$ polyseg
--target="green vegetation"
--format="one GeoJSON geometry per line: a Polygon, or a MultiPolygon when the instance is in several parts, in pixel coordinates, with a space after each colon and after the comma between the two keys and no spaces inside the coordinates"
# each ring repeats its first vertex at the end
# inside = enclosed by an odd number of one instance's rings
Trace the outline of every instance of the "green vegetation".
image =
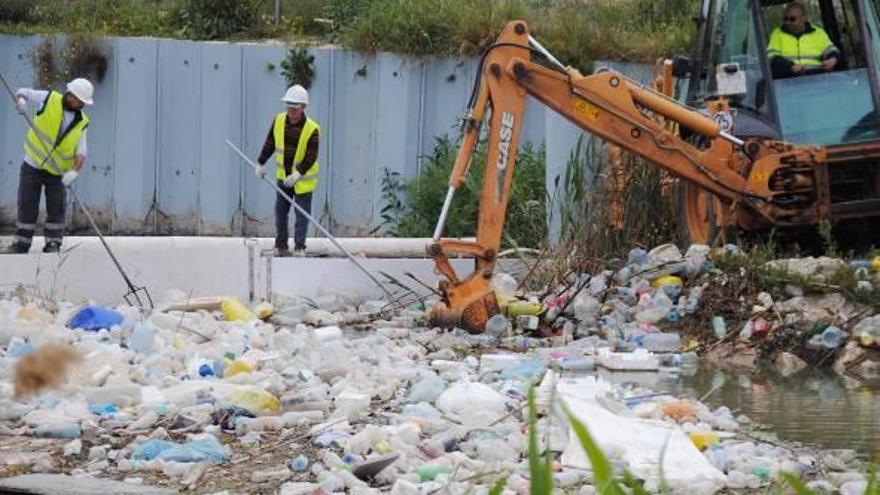
{"type": "MultiPolygon", "coordinates": [[[[433,154],[428,157],[419,175],[403,185],[397,174],[388,171],[383,179],[383,223],[380,227],[387,233],[404,237],[431,237],[448,188],[448,180],[459,147],[445,137],[437,140],[433,154]]],[[[545,155],[543,146],[536,149],[526,145],[517,156],[502,244],[524,247],[540,247],[546,239],[546,197],[544,183],[545,155]]],[[[454,237],[466,237],[475,235],[479,206],[479,200],[486,155],[486,141],[478,144],[465,185],[457,191],[446,225],[445,236],[454,237]]]]}
{"type": "Polygon", "coordinates": [[[505,22],[514,19],[525,19],[534,34],[564,62],[586,70],[594,58],[654,61],[656,57],[686,52],[693,30],[692,15],[700,3],[696,0],[280,0],[280,17],[276,23],[273,0],[42,0],[0,0],[0,32],[25,34],[40,33],[90,33],[95,35],[144,36],[231,40],[277,38],[302,41],[335,42],[354,49],[370,51],[382,50],[415,55],[473,55],[482,52],[498,35],[505,22]]]}
{"type": "Polygon", "coordinates": [[[607,147],[596,137],[580,138],[569,158],[564,175],[555,179],[553,198],[561,227],[560,247],[555,251],[564,254],[563,264],[589,270],[597,260],[625,256],[632,247],[650,248],[675,239],[678,213],[673,197],[674,182],[660,168],[632,155],[622,154],[619,167],[613,167],[605,151],[607,147]],[[614,181],[619,180],[619,189],[615,190],[614,181]]]}

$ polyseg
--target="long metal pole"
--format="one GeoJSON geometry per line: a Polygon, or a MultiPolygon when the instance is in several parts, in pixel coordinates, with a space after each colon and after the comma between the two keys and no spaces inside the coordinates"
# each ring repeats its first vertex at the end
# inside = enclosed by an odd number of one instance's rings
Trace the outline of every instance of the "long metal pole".
{"type": "MultiPolygon", "coordinates": [[[[75,191],[70,185],[66,185],[65,187],[86,217],[99,238],[100,241],[108,254],[120,273],[129,289],[129,294],[133,295],[139,306],[143,309],[143,305],[137,295],[138,289],[129,278],[107,243],[99,228],[88,210],[75,191]]],[[[52,150],[52,146],[46,142],[43,135],[36,127],[28,115],[23,112],[19,112],[47,150],[52,150]]],[[[49,161],[52,168],[59,176],[63,174],[62,168],[57,163],[53,153],[49,151],[49,161]]],[[[15,95],[2,73],[0,73],[0,81],[12,99],[15,105],[15,95]]],[[[153,308],[153,303],[148,291],[145,287],[142,288],[147,298],[150,308],[153,308]]],[[[134,305],[128,299],[128,294],[124,297],[130,305],[134,305]]]]}
{"type": "MultiPolygon", "coordinates": [[[[349,252],[313,217],[296,203],[284,190],[279,187],[275,181],[263,176],[262,180],[270,185],[295,208],[297,212],[303,215],[318,229],[365,274],[390,298],[394,298],[393,294],[349,252]]],[[[227,139],[226,144],[233,150],[248,164],[256,170],[257,165],[237,147],[227,139]]]]}

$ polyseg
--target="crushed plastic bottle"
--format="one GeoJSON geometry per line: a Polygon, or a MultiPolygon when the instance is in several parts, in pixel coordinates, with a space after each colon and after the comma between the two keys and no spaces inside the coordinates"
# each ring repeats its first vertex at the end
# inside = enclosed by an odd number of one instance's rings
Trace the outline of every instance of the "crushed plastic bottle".
{"type": "Polygon", "coordinates": [[[504,315],[500,314],[493,315],[487,322],[485,330],[486,334],[496,336],[503,334],[508,329],[509,325],[508,319],[504,315]]]}
{"type": "Polygon", "coordinates": [[[221,302],[221,309],[227,321],[246,322],[256,321],[257,317],[254,313],[250,311],[247,307],[237,300],[233,298],[223,298],[221,302]]]}
{"type": "Polygon", "coordinates": [[[438,476],[442,474],[451,474],[453,471],[453,467],[448,464],[440,464],[436,465],[428,465],[417,468],[416,471],[421,482],[433,481],[438,476]]]}
{"type": "Polygon", "coordinates": [[[73,439],[81,437],[83,433],[82,426],[78,423],[57,423],[59,424],[44,425],[38,426],[33,432],[34,436],[42,438],[67,439],[73,439]]]}
{"type": "Polygon", "coordinates": [[[280,402],[278,398],[264,389],[252,386],[249,386],[240,388],[231,394],[230,401],[233,405],[243,408],[255,414],[260,414],[270,411],[278,411],[280,408],[280,402]]]}
{"type": "Polygon", "coordinates": [[[688,294],[684,310],[684,314],[690,314],[694,313],[698,309],[703,290],[701,286],[699,286],[691,289],[690,293],[688,294]]]}
{"type": "Polygon", "coordinates": [[[683,285],[683,281],[680,277],[672,275],[665,275],[667,276],[662,276],[654,280],[651,285],[656,288],[666,292],[667,296],[673,299],[677,298],[681,293],[683,285]]]}
{"type": "Polygon", "coordinates": [[[821,341],[824,346],[829,349],[835,349],[841,345],[845,337],[844,332],[839,328],[835,326],[829,326],[821,333],[821,341]]]}
{"type": "Polygon", "coordinates": [[[36,349],[34,345],[29,342],[23,342],[19,341],[17,342],[11,342],[8,347],[6,353],[6,358],[17,358],[35,351],[36,349]]]}
{"type": "Polygon", "coordinates": [[[129,340],[129,345],[132,350],[140,354],[149,354],[153,352],[155,344],[156,329],[150,325],[136,324],[129,340]]]}
{"type": "Polygon", "coordinates": [[[722,316],[713,316],[712,321],[713,333],[717,339],[724,339],[727,335],[727,328],[725,320],[722,316]]]}
{"type": "Polygon", "coordinates": [[[290,468],[294,471],[305,471],[309,464],[308,457],[307,459],[304,455],[300,455],[293,459],[290,464],[290,468]]]}
{"type": "Polygon", "coordinates": [[[222,376],[226,378],[234,376],[240,373],[249,373],[254,371],[254,366],[249,362],[241,358],[238,358],[233,361],[226,362],[222,376]]]}

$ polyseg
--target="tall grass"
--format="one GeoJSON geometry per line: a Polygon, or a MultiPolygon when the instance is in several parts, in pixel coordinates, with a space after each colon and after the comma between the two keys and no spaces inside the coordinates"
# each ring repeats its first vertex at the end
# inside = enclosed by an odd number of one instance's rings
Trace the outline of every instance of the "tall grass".
{"type": "Polygon", "coordinates": [[[67,0],[1,0],[0,5],[0,31],[10,33],[90,33],[98,35],[144,36],[223,39],[297,38],[340,43],[345,47],[370,51],[380,50],[415,55],[472,55],[480,53],[495,39],[506,22],[513,19],[522,19],[528,22],[533,33],[565,63],[587,71],[595,58],[654,61],[656,57],[686,52],[693,30],[691,15],[698,8],[699,0],[282,0],[278,23],[274,18],[274,0],[67,0]]]}
{"type": "Polygon", "coordinates": [[[627,154],[622,155],[617,179],[622,187],[614,189],[615,171],[606,154],[606,147],[595,137],[581,137],[568,160],[565,173],[554,181],[553,206],[561,227],[561,238],[555,252],[560,253],[559,260],[566,268],[587,269],[596,261],[626,255],[631,248],[640,246],[648,248],[677,240],[677,208],[672,196],[672,187],[664,187],[671,183],[659,167],[627,154]],[[620,207],[620,216],[614,219],[613,206],[616,202],[620,207]]]}

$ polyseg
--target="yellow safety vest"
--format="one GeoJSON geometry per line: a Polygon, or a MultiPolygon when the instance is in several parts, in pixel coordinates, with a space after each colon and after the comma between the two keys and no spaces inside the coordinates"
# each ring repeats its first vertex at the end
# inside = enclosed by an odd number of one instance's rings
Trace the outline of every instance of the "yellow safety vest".
{"type": "Polygon", "coordinates": [[[822,56],[828,51],[837,50],[827,34],[822,28],[811,26],[798,37],[779,28],[775,29],[771,35],[767,49],[768,57],[781,56],[796,64],[807,66],[818,66],[822,64],[822,56]]]}
{"type": "Polygon", "coordinates": [[[74,119],[73,124],[60,136],[64,110],[62,105],[63,95],[57,91],[51,90],[42,107],[32,121],[37,132],[32,127],[28,130],[24,147],[26,154],[38,165],[44,170],[54,175],[61,175],[57,172],[55,164],[61,167],[62,173],[73,168],[77,145],[89,122],[87,115],[83,112],[79,111],[79,117],[74,119]],[[54,160],[54,164],[49,155],[50,151],[54,160]]]}
{"type": "MultiPolygon", "coordinates": [[[[275,146],[276,164],[276,178],[283,181],[287,176],[283,163],[284,157],[284,143],[286,116],[286,111],[276,114],[273,130],[275,146]]],[[[319,124],[307,116],[298,142],[292,166],[294,170],[304,159],[308,141],[313,133],[320,130],[319,124]]],[[[294,193],[301,194],[312,192],[317,187],[317,177],[320,167],[317,160],[294,186],[294,193]]]]}

